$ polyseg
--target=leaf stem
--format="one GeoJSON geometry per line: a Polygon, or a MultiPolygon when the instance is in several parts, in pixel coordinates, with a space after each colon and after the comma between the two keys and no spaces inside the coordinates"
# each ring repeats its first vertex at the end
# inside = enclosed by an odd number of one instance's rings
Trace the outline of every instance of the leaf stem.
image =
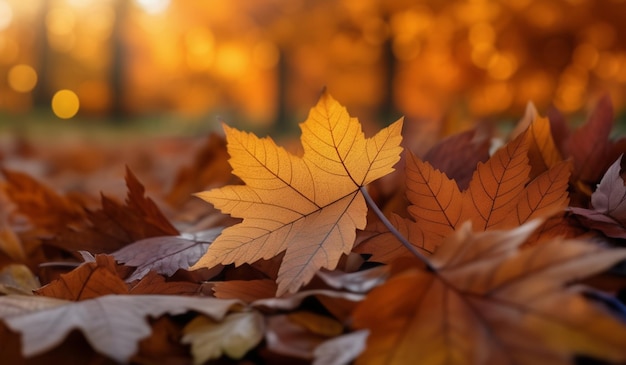
{"type": "Polygon", "coordinates": [[[369,194],[364,186],[360,186],[360,190],[364,197],[367,203],[379,218],[386,227],[402,244],[407,249],[415,256],[426,265],[427,268],[432,271],[436,271],[434,267],[431,264],[427,257],[420,253],[396,228],[387,218],[380,209],[369,194]]]}

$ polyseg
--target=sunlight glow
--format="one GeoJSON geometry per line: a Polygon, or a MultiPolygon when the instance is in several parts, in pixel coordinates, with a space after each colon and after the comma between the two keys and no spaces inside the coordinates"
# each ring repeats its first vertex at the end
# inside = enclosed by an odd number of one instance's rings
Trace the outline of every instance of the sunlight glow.
{"type": "Polygon", "coordinates": [[[11,6],[5,1],[0,1],[0,31],[6,29],[11,23],[13,16],[13,12],[11,6]]]}
{"type": "Polygon", "coordinates": [[[168,7],[170,3],[170,0],[136,0],[137,4],[148,14],[156,14],[164,12],[168,7]]]}

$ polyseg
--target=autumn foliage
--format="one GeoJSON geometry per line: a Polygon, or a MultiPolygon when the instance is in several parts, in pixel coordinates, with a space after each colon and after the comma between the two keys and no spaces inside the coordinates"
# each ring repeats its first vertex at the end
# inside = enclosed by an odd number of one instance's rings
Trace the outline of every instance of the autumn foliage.
{"type": "Polygon", "coordinates": [[[610,100],[602,99],[585,124],[572,131],[561,116],[541,117],[531,104],[514,130],[505,136],[481,127],[442,139],[422,157],[404,147],[418,137],[404,133],[402,119],[366,138],[359,121],[325,91],[301,126],[300,149],[288,150],[273,141],[223,124],[225,139],[213,133],[195,155],[176,168],[164,189],[153,175],[150,189],[126,166],[124,202],[106,194],[55,188],[29,174],[4,166],[0,197],[0,279],[1,357],[11,363],[173,363],[458,364],[571,364],[590,359],[626,363],[626,317],[623,310],[624,276],[618,264],[626,259],[626,226],[625,139],[610,140],[613,118],[610,100]]]}

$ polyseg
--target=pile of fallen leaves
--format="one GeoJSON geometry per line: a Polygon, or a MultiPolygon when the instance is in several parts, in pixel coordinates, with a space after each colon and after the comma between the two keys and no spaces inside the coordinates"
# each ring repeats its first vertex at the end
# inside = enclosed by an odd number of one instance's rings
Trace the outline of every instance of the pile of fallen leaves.
{"type": "MultiPolygon", "coordinates": [[[[187,363],[444,364],[553,364],[592,361],[626,362],[626,313],[622,289],[626,286],[619,263],[626,259],[626,225],[626,139],[610,140],[613,118],[609,99],[602,99],[585,124],[572,131],[561,116],[541,117],[532,106],[511,134],[498,144],[489,129],[481,127],[442,139],[420,158],[402,146],[402,119],[366,139],[359,122],[326,92],[301,126],[301,147],[291,152],[270,140],[223,125],[226,139],[213,134],[200,145],[174,146],[143,167],[151,183],[144,185],[130,167],[126,169],[125,199],[89,190],[89,158],[80,153],[56,152],[51,159],[66,158],[85,173],[68,177],[56,168],[29,174],[5,150],[0,195],[0,356],[4,363],[96,363],[181,364],[187,363]]],[[[145,151],[132,154],[134,160],[148,156],[145,151]]],[[[23,146],[16,155],[29,156],[23,146]]]]}

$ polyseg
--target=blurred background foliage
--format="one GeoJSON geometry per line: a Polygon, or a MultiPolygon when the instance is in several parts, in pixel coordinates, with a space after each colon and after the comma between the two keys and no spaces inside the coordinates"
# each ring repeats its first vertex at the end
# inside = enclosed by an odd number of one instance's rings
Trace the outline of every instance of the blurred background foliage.
{"type": "Polygon", "coordinates": [[[528,102],[532,100],[543,115],[552,105],[568,116],[586,111],[604,92],[609,94],[619,112],[626,104],[626,0],[201,0],[0,0],[0,123],[67,123],[58,119],[71,119],[70,123],[128,124],[160,120],[186,127],[217,125],[216,120],[222,119],[269,131],[289,129],[304,118],[324,87],[354,115],[370,123],[388,123],[403,115],[413,119],[435,121],[449,130],[458,130],[477,120],[520,119],[528,102]]]}

